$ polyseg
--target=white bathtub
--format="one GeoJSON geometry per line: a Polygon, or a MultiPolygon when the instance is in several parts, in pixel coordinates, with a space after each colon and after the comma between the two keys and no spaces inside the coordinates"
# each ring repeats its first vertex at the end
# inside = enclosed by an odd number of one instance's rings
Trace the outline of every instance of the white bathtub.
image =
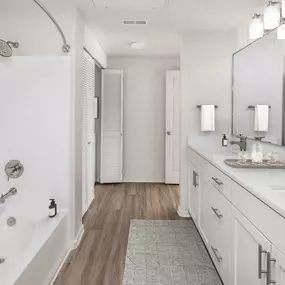
{"type": "Polygon", "coordinates": [[[11,217],[11,213],[6,213],[0,210],[0,258],[4,258],[5,262],[0,265],[0,281],[1,285],[45,285],[49,283],[67,252],[67,234],[68,230],[67,219],[67,211],[61,211],[55,218],[51,219],[47,217],[37,219],[22,215],[15,215],[17,222],[15,226],[9,227],[6,222],[7,218],[11,217]]]}

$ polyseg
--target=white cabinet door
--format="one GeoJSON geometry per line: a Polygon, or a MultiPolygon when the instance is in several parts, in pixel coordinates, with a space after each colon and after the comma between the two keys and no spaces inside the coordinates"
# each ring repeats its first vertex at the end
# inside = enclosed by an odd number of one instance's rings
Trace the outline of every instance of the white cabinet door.
{"type": "Polygon", "coordinates": [[[272,245],[272,249],[270,258],[269,262],[270,261],[269,265],[270,267],[269,281],[277,282],[274,284],[279,285],[284,285],[285,283],[285,256],[276,248],[272,245]]]}
{"type": "Polygon", "coordinates": [[[123,179],[123,102],[123,70],[104,70],[102,73],[102,105],[101,128],[101,160],[100,183],[120,183],[123,179]]]}
{"type": "Polygon", "coordinates": [[[172,70],[166,72],[166,101],[165,134],[165,184],[179,184],[180,152],[180,70],[172,70]]]}
{"type": "Polygon", "coordinates": [[[267,254],[270,250],[271,246],[269,241],[236,209],[232,207],[233,212],[232,235],[232,269],[233,285],[266,285],[267,274],[261,272],[267,270],[267,254]]]}
{"type": "Polygon", "coordinates": [[[198,224],[199,222],[200,201],[200,189],[199,184],[200,184],[199,180],[199,176],[196,169],[194,165],[189,162],[188,163],[188,181],[189,201],[189,211],[193,220],[198,224]]]}

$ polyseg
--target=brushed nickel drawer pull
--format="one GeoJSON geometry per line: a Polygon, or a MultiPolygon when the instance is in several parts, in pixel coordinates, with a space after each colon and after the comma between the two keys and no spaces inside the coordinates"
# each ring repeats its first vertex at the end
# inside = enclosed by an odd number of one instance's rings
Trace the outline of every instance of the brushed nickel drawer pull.
{"type": "Polygon", "coordinates": [[[276,281],[272,280],[271,277],[271,262],[274,262],[275,264],[276,260],[277,259],[271,258],[271,254],[269,251],[267,254],[267,281],[266,285],[275,284],[276,284],[276,281]]]}
{"type": "Polygon", "coordinates": [[[267,254],[267,251],[266,251],[262,249],[262,245],[259,244],[258,247],[258,278],[260,279],[262,278],[262,274],[266,274],[269,272],[266,270],[262,270],[262,254],[267,254]]]}
{"type": "Polygon", "coordinates": [[[219,213],[219,210],[217,208],[211,207],[212,210],[219,219],[223,218],[223,215],[219,213]]]}
{"type": "Polygon", "coordinates": [[[213,247],[212,245],[211,248],[218,262],[221,262],[222,260],[222,258],[219,254],[218,249],[213,247]]]}
{"type": "Polygon", "coordinates": [[[220,179],[213,177],[212,176],[212,180],[217,184],[220,186],[224,184],[223,183],[220,179]]]}

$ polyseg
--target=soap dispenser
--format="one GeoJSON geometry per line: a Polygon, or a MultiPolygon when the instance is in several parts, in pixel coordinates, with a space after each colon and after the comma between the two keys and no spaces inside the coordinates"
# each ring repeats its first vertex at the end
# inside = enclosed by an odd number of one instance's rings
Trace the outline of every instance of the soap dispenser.
{"type": "Polygon", "coordinates": [[[226,134],[223,134],[222,142],[222,146],[227,147],[228,145],[228,140],[226,134]]]}
{"type": "Polygon", "coordinates": [[[49,217],[52,218],[56,216],[57,214],[57,204],[55,203],[55,199],[50,199],[51,203],[50,201],[49,212],[49,217]]]}
{"type": "Polygon", "coordinates": [[[253,144],[251,156],[253,164],[254,163],[262,163],[263,161],[263,150],[262,146],[260,142],[257,142],[253,144]]]}

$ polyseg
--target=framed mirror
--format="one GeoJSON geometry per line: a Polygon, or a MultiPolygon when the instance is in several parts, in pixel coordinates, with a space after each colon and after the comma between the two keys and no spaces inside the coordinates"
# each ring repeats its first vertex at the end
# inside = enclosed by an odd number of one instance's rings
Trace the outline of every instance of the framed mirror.
{"type": "Polygon", "coordinates": [[[263,141],[284,146],[285,144],[285,116],[284,108],[285,96],[284,92],[285,82],[285,71],[284,67],[285,55],[285,40],[281,40],[277,39],[277,29],[266,34],[266,35],[250,44],[233,55],[233,76],[232,101],[233,105],[232,128],[232,134],[244,134],[250,138],[263,137],[263,141]]]}

